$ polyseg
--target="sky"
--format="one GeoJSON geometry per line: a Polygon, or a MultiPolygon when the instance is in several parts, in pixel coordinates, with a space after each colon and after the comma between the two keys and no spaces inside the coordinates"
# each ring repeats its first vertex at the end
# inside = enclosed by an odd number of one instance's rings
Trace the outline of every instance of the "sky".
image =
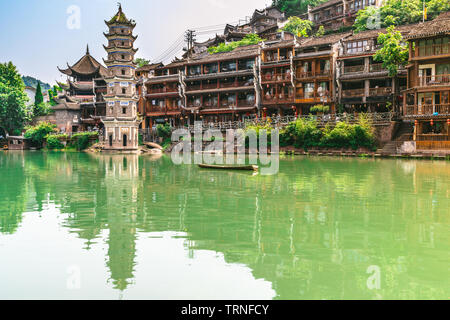
{"type": "MultiPolygon", "coordinates": [[[[71,66],[85,54],[87,43],[91,53],[100,63],[107,56],[102,46],[107,42],[102,32],[108,32],[104,20],[109,20],[117,11],[117,0],[0,0],[0,42],[2,46],[0,53],[0,63],[11,61],[15,64],[22,75],[32,76],[50,84],[55,84],[55,81],[64,81],[65,77],[56,68],[66,68],[68,62],[71,66]]],[[[222,33],[224,23],[235,23],[251,15],[255,9],[262,9],[271,4],[271,0],[164,0],[160,1],[148,0],[121,0],[123,10],[129,19],[134,19],[137,24],[134,33],[139,36],[134,46],[140,49],[135,57],[145,58],[155,62],[163,56],[170,57],[170,55],[163,55],[167,49],[181,40],[180,36],[188,29],[197,29],[204,34],[197,36],[200,39],[222,33]]]]}

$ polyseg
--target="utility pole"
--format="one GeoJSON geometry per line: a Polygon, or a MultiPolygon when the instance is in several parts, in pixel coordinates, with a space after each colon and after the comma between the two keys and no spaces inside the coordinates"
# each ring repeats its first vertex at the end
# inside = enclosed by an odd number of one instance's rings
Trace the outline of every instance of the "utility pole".
{"type": "Polygon", "coordinates": [[[187,48],[188,56],[190,57],[192,52],[191,52],[194,46],[194,43],[196,39],[196,34],[194,30],[187,30],[185,34],[185,41],[187,44],[187,48]]]}

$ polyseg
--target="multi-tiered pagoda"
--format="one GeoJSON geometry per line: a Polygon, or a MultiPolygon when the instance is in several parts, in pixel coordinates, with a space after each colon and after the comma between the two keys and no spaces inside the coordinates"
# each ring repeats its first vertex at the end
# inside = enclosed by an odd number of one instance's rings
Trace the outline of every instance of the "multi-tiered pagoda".
{"type": "Polygon", "coordinates": [[[105,115],[105,103],[101,94],[106,93],[106,84],[102,78],[108,76],[108,70],[90,55],[88,46],[85,55],[71,66],[68,63],[66,69],[57,69],[62,73],[67,76],[67,83],[58,83],[65,91],[56,100],[59,104],[53,108],[57,116],[57,125],[63,131],[68,132],[83,131],[92,129],[101,126],[100,117],[105,115]]]}
{"type": "Polygon", "coordinates": [[[137,116],[137,105],[138,97],[136,91],[136,85],[134,56],[137,51],[133,46],[137,37],[133,36],[133,31],[136,25],[134,21],[127,19],[119,3],[119,9],[116,15],[109,21],[104,21],[109,29],[109,33],[104,35],[108,40],[108,46],[103,46],[107,52],[108,58],[104,62],[108,69],[108,75],[104,78],[107,84],[107,93],[104,97],[106,104],[106,116],[102,118],[105,128],[105,137],[104,150],[115,150],[130,151],[137,150],[138,146],[138,127],[140,123],[137,116]]]}

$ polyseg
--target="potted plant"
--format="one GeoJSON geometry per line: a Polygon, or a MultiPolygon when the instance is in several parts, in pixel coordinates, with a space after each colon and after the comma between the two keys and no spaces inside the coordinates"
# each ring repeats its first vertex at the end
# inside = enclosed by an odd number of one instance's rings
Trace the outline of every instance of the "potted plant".
{"type": "Polygon", "coordinates": [[[316,105],[312,107],[311,107],[310,111],[315,114],[319,116],[323,116],[324,114],[329,113],[330,109],[330,107],[329,106],[321,105],[316,105]]]}

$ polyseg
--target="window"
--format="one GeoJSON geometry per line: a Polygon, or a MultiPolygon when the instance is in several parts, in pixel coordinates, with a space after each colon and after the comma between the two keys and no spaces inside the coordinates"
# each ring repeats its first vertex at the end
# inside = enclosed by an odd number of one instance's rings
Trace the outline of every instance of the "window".
{"type": "Polygon", "coordinates": [[[126,89],[124,88],[122,88],[122,94],[126,94],[126,89]]]}
{"type": "Polygon", "coordinates": [[[124,69],[121,70],[122,75],[125,75],[126,73],[124,69]]]}
{"type": "Polygon", "coordinates": [[[189,75],[191,76],[200,75],[201,73],[201,66],[190,66],[188,70],[189,75]]]}
{"type": "Polygon", "coordinates": [[[125,59],[125,55],[121,55],[121,59],[124,60],[125,59]]]}
{"type": "Polygon", "coordinates": [[[127,113],[127,109],[128,108],[124,107],[122,109],[122,114],[126,114],[127,113]]]}
{"type": "Polygon", "coordinates": [[[347,53],[352,53],[363,52],[367,46],[368,45],[368,41],[366,40],[361,41],[349,42],[347,45],[347,53]]]}
{"type": "Polygon", "coordinates": [[[305,86],[305,98],[313,98],[314,96],[314,83],[306,83],[305,86]]]}

